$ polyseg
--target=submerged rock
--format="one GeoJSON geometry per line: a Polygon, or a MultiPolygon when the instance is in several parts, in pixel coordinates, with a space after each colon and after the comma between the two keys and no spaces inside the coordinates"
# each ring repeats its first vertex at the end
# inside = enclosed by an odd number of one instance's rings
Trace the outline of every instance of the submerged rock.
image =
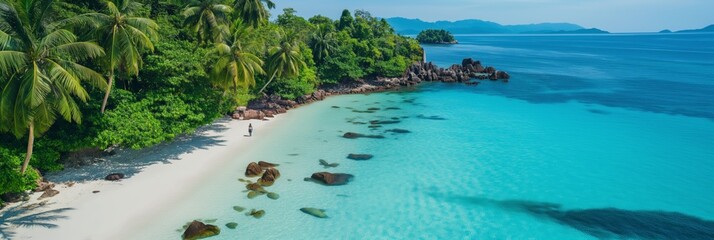
{"type": "Polygon", "coordinates": [[[403,129],[389,129],[391,130],[387,130],[387,132],[399,133],[402,134],[411,133],[411,131],[403,129]]]}
{"type": "Polygon", "coordinates": [[[261,167],[256,163],[255,162],[251,162],[247,167],[245,172],[245,176],[248,177],[255,177],[260,175],[263,171],[261,167]]]}
{"type": "Polygon", "coordinates": [[[374,120],[370,121],[370,124],[376,125],[393,124],[397,124],[401,122],[400,120],[374,120]]]}
{"type": "Polygon", "coordinates": [[[272,163],[263,161],[259,161],[258,164],[261,168],[271,168],[279,166],[279,164],[272,163]]]}
{"type": "Polygon", "coordinates": [[[322,159],[319,160],[320,165],[324,166],[326,168],[336,167],[340,165],[337,163],[329,163],[322,159]]]}
{"type": "Polygon", "coordinates": [[[315,217],[322,218],[326,218],[328,217],[324,212],[326,211],[322,209],[312,208],[301,208],[300,211],[302,211],[304,213],[311,215],[315,217]]]}
{"type": "Polygon", "coordinates": [[[368,160],[374,157],[370,154],[350,154],[346,157],[349,159],[361,161],[362,160],[368,160]]]}
{"type": "Polygon", "coordinates": [[[261,218],[265,215],[265,211],[263,210],[259,210],[253,209],[248,213],[247,214],[248,216],[252,216],[257,219],[261,218]]]}
{"type": "Polygon", "coordinates": [[[340,173],[319,172],[317,173],[312,174],[311,179],[318,181],[320,183],[327,185],[343,185],[348,183],[353,177],[354,176],[350,174],[340,173]]]}
{"type": "Polygon", "coordinates": [[[245,210],[245,208],[240,206],[233,206],[233,209],[238,212],[241,212],[245,210]]]}
{"type": "Polygon", "coordinates": [[[384,136],[380,135],[368,135],[357,133],[352,132],[348,132],[343,135],[344,138],[352,139],[363,138],[373,138],[378,139],[385,138],[384,136]]]}
{"type": "Polygon", "coordinates": [[[105,180],[110,181],[118,181],[124,178],[126,176],[122,173],[111,173],[105,177],[105,180]]]}
{"type": "Polygon", "coordinates": [[[259,184],[257,183],[251,183],[246,185],[246,189],[259,192],[265,192],[264,188],[259,184]]]}
{"type": "Polygon", "coordinates": [[[192,240],[205,238],[213,236],[220,234],[220,230],[217,226],[205,224],[199,221],[193,221],[184,232],[182,236],[183,240],[192,240]]]}
{"type": "Polygon", "coordinates": [[[229,224],[228,222],[225,226],[230,229],[234,229],[237,228],[238,224],[239,223],[231,222],[229,224]]]}
{"type": "Polygon", "coordinates": [[[247,195],[248,198],[251,199],[252,199],[261,195],[265,194],[265,192],[251,191],[249,191],[247,195]]]}
{"type": "Polygon", "coordinates": [[[276,193],[272,192],[268,192],[270,193],[267,193],[267,197],[271,199],[275,200],[279,199],[280,195],[276,193]]]}

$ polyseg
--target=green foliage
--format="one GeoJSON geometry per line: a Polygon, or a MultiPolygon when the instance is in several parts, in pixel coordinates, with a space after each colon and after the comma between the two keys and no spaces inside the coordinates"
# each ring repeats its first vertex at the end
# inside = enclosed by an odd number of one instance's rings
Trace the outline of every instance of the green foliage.
{"type": "Polygon", "coordinates": [[[456,41],[453,35],[449,32],[445,30],[428,29],[422,31],[418,34],[417,39],[420,43],[453,43],[456,41]]]}
{"type": "Polygon", "coordinates": [[[24,157],[24,152],[13,150],[0,145],[0,195],[5,193],[14,192],[18,192],[30,190],[36,187],[36,182],[40,177],[38,172],[31,168],[25,174],[21,174],[19,170],[24,157]]]}
{"type": "Polygon", "coordinates": [[[268,86],[267,93],[293,99],[311,93],[321,85],[379,76],[399,77],[411,62],[422,60],[422,50],[416,40],[396,35],[387,22],[373,17],[366,11],[357,10],[353,16],[347,9],[337,21],[318,15],[307,20],[297,15],[293,9],[287,9],[273,22],[268,22],[269,11],[274,5],[270,0],[170,0],[105,1],[83,0],[17,0],[0,2],[0,11],[10,11],[9,4],[21,2],[30,7],[51,6],[47,12],[35,11],[14,22],[12,14],[3,14],[0,23],[0,51],[13,50],[23,53],[47,51],[38,62],[39,70],[27,67],[36,59],[5,52],[0,54],[0,87],[9,89],[0,95],[0,187],[0,193],[23,191],[33,188],[40,173],[61,170],[64,162],[59,158],[66,153],[89,148],[100,149],[112,146],[143,148],[174,139],[231,112],[235,106],[244,105],[261,94],[257,86],[268,86]],[[25,156],[28,122],[31,118],[36,124],[36,140],[34,146],[37,151],[30,158],[30,170],[23,176],[19,170],[25,156]],[[121,79],[110,93],[106,113],[101,115],[102,97],[108,87],[98,72],[109,73],[114,70],[121,79]],[[49,77],[35,90],[17,87],[40,73],[49,77]],[[124,26],[133,36],[117,36],[118,45],[111,43],[113,26],[124,26]],[[11,110],[17,100],[32,103],[19,111],[11,110]],[[61,75],[73,82],[72,86],[59,84],[61,75]],[[76,44],[65,49],[53,50],[56,44],[76,44]],[[62,66],[49,66],[46,60],[60,61],[62,66]],[[102,61],[91,60],[101,55],[107,53],[102,61]],[[71,70],[69,75],[62,73],[59,67],[71,70]],[[33,21],[39,24],[26,24],[33,21]]]}

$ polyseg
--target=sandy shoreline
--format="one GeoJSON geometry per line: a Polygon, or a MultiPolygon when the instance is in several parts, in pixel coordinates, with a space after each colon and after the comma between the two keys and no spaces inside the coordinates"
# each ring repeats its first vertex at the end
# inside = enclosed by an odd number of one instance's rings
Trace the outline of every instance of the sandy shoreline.
{"type": "Polygon", "coordinates": [[[254,141],[261,138],[262,133],[269,131],[270,125],[285,118],[283,114],[269,121],[238,121],[224,118],[201,128],[193,135],[175,141],[139,151],[125,151],[111,157],[105,162],[96,165],[67,170],[47,177],[52,181],[79,181],[71,187],[61,183],[54,188],[61,192],[52,198],[37,200],[41,193],[32,193],[30,201],[8,206],[0,212],[0,238],[21,239],[123,239],[128,235],[132,234],[131,229],[140,229],[153,216],[165,210],[174,201],[188,195],[204,179],[210,177],[212,172],[219,169],[254,141]],[[118,182],[109,182],[101,179],[111,172],[123,172],[130,177],[118,182]],[[249,122],[253,124],[256,131],[255,137],[246,137],[249,122]]]}

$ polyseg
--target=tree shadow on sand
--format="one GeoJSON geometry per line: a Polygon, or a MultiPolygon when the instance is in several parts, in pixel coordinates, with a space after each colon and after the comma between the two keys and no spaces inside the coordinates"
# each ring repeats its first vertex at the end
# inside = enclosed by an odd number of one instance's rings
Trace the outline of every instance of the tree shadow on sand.
{"type": "Polygon", "coordinates": [[[475,197],[457,197],[451,199],[460,203],[495,207],[505,210],[526,213],[540,218],[544,218],[562,225],[574,228],[580,231],[600,239],[669,239],[674,240],[683,239],[714,239],[714,222],[696,217],[676,212],[649,210],[629,210],[612,208],[579,209],[565,210],[560,204],[519,200],[497,200],[475,197]]]}
{"type": "Polygon", "coordinates": [[[92,180],[102,179],[110,173],[123,173],[127,179],[140,172],[147,166],[159,163],[170,164],[170,160],[178,160],[180,155],[211,147],[224,145],[225,141],[211,132],[223,132],[230,129],[224,124],[232,120],[229,118],[223,118],[209,125],[199,128],[192,134],[184,136],[180,136],[170,142],[162,143],[154,146],[139,150],[125,149],[117,150],[115,155],[104,158],[104,161],[88,165],[71,168],[67,168],[62,171],[54,173],[49,173],[45,177],[51,181],[58,182],[68,182],[72,181],[77,182],[92,180]]]}
{"type": "Polygon", "coordinates": [[[33,213],[28,213],[35,209],[42,207],[48,207],[49,205],[36,205],[21,204],[4,209],[0,214],[0,239],[13,239],[15,233],[14,231],[15,227],[22,227],[31,228],[36,227],[51,228],[55,228],[58,226],[52,222],[68,217],[61,214],[74,208],[61,208],[33,213]]]}

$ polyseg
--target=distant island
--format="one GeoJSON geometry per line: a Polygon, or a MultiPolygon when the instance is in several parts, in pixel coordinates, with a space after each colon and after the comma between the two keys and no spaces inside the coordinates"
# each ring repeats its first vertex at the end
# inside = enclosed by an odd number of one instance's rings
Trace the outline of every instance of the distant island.
{"type": "MultiPolygon", "coordinates": [[[[546,23],[532,24],[510,25],[503,25],[493,22],[474,19],[455,21],[444,21],[428,22],[417,19],[410,19],[398,17],[386,18],[386,20],[395,30],[398,34],[417,34],[422,31],[428,29],[442,29],[448,31],[453,34],[530,34],[535,33],[544,34],[548,33],[559,34],[563,33],[567,34],[576,33],[583,33],[581,32],[571,32],[581,30],[588,30],[581,26],[570,23],[546,23]]],[[[595,32],[586,32],[590,34],[595,32]]]]}
{"type": "MultiPolygon", "coordinates": [[[[542,32],[540,33],[551,34],[610,34],[608,33],[610,32],[595,28],[591,28],[589,29],[581,29],[569,31],[564,30],[558,31],[546,32],[542,32]]],[[[537,33],[539,32],[534,32],[537,33]]]]}
{"type": "Polygon", "coordinates": [[[431,44],[454,44],[458,43],[450,32],[442,29],[441,30],[433,29],[428,29],[420,32],[416,38],[420,43],[431,44]]]}
{"type": "Polygon", "coordinates": [[[699,29],[683,30],[674,32],[668,29],[663,30],[658,33],[701,33],[714,32],[714,24],[713,24],[706,27],[699,29]]]}

